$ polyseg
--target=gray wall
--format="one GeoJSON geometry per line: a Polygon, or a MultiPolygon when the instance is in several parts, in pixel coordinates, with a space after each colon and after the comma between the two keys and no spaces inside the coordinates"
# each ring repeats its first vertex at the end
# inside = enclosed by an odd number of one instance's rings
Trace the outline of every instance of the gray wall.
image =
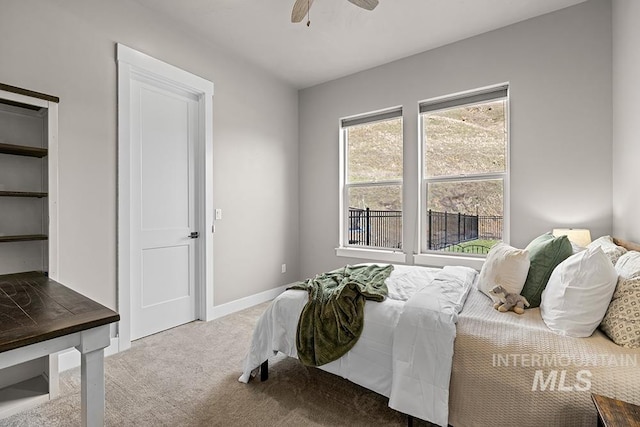
{"type": "Polygon", "coordinates": [[[638,79],[640,75],[640,49],[638,45],[640,38],[640,3],[636,0],[613,0],[613,194],[614,234],[621,238],[640,243],[640,223],[637,216],[640,211],[640,180],[638,176],[638,163],[640,159],[640,83],[638,79]]]}
{"type": "Polygon", "coordinates": [[[415,247],[414,229],[417,222],[417,102],[428,98],[506,81],[511,82],[511,243],[522,247],[534,236],[555,226],[590,227],[594,236],[612,232],[612,219],[615,215],[615,234],[640,241],[640,228],[630,215],[638,205],[632,174],[634,157],[638,155],[636,124],[638,86],[633,79],[639,72],[638,52],[629,41],[638,39],[636,0],[614,0],[615,129],[612,125],[612,35],[610,1],[594,0],[299,92],[231,54],[174,27],[173,23],[151,13],[134,2],[123,0],[3,0],[0,9],[0,82],[60,96],[60,277],[65,283],[111,307],[116,307],[116,85],[115,42],[120,42],[215,82],[214,109],[214,206],[224,210],[224,218],[218,222],[214,246],[215,301],[217,305],[272,288],[354,260],[334,256],[338,240],[338,118],[396,105],[405,107],[405,248],[410,253],[415,247]],[[615,205],[612,209],[612,131],[615,136],[615,205]],[[287,263],[288,273],[280,274],[280,264],[287,263]]]}
{"type": "Polygon", "coordinates": [[[62,282],[110,307],[116,307],[116,160],[117,148],[115,43],[119,42],[210,80],[215,84],[213,127],[214,137],[214,196],[216,208],[222,208],[224,216],[217,224],[217,232],[214,236],[214,298],[217,305],[289,283],[298,278],[298,119],[297,92],[287,84],[226,52],[176,28],[170,21],[150,13],[135,2],[122,0],[2,0],[0,7],[0,82],[52,94],[61,97],[59,112],[60,266],[59,276],[62,282]],[[280,274],[281,263],[288,263],[288,274],[280,274]]]}
{"type": "Polygon", "coordinates": [[[611,93],[612,63],[611,7],[609,0],[593,0],[584,3],[337,80],[300,91],[299,98],[300,160],[300,224],[301,272],[304,277],[350,262],[362,261],[336,257],[334,249],[338,244],[338,158],[338,121],[342,117],[398,105],[404,105],[405,182],[404,195],[405,222],[404,241],[405,252],[411,253],[415,248],[417,216],[417,142],[418,138],[417,105],[420,100],[508,81],[511,91],[511,244],[522,247],[534,237],[554,227],[588,227],[595,237],[612,232],[612,148],[612,97],[611,93]]]}

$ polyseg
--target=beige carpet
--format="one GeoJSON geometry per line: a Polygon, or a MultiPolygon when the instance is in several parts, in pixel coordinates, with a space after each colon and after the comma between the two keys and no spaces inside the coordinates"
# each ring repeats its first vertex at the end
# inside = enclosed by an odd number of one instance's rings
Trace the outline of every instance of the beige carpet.
{"type": "MultiPolygon", "coordinates": [[[[240,367],[249,343],[253,327],[267,304],[263,304],[208,323],[196,322],[181,326],[134,342],[130,350],[108,357],[105,362],[106,394],[106,426],[402,426],[407,424],[406,416],[388,408],[388,399],[319,369],[303,367],[297,360],[279,355],[270,361],[270,378],[265,383],[255,379],[248,384],[239,383],[240,367]]],[[[0,426],[80,426],[80,374],[78,368],[60,374],[61,397],[28,411],[0,420],[0,426]]],[[[416,426],[429,424],[415,421],[416,426]]]]}

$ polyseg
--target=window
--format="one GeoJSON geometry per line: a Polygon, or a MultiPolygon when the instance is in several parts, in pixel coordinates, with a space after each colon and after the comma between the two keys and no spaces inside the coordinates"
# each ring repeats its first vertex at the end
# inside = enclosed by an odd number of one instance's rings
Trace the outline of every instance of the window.
{"type": "Polygon", "coordinates": [[[421,200],[422,234],[421,238],[422,252],[439,251],[460,253],[485,254],[494,243],[505,238],[507,218],[505,197],[508,186],[508,89],[506,85],[457,96],[420,103],[420,124],[422,136],[422,181],[421,200]]]}
{"type": "Polygon", "coordinates": [[[403,165],[403,141],[402,108],[393,109],[341,120],[342,144],[342,196],[341,247],[347,247],[398,250],[402,248],[402,187],[403,165]]]}

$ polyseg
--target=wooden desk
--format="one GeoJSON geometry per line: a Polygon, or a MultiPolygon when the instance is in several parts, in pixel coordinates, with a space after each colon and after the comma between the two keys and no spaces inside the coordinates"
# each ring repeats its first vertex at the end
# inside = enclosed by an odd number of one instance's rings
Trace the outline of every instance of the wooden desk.
{"type": "Polygon", "coordinates": [[[595,394],[592,394],[592,399],[598,413],[598,427],[640,427],[640,406],[635,405],[618,400],[595,394]]]}
{"type": "Polygon", "coordinates": [[[104,348],[110,344],[110,324],[119,320],[119,314],[37,272],[0,275],[0,369],[2,369],[73,347],[81,353],[81,390],[82,424],[86,426],[104,426],[104,348]]]}

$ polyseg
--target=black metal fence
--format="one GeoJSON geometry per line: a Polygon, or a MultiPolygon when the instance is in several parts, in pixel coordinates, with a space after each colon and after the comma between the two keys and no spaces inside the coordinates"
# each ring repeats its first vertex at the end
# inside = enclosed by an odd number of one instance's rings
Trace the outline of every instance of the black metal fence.
{"type": "Polygon", "coordinates": [[[349,207],[348,230],[348,243],[352,245],[358,245],[388,248],[402,248],[402,211],[389,211],[365,209],[350,208],[349,207]]]}
{"type": "MultiPolygon", "coordinates": [[[[429,210],[427,216],[428,249],[477,253],[486,253],[487,248],[479,245],[475,248],[471,246],[458,250],[460,244],[480,239],[485,240],[502,240],[503,216],[485,216],[433,211],[429,210]]],[[[388,248],[402,248],[402,211],[394,211],[363,209],[354,208],[350,207],[348,221],[348,244],[355,245],[388,248]]]]}
{"type": "Polygon", "coordinates": [[[503,216],[483,216],[458,213],[441,212],[429,210],[427,216],[427,242],[429,250],[446,250],[462,243],[480,239],[487,240],[502,240],[503,216]]]}
{"type": "Polygon", "coordinates": [[[451,245],[459,244],[459,243],[478,239],[478,216],[458,213],[441,212],[428,210],[427,215],[428,249],[433,250],[441,250],[451,245]]]}
{"type": "Polygon", "coordinates": [[[478,216],[478,222],[479,238],[487,240],[502,240],[503,224],[503,216],[478,216]]]}

